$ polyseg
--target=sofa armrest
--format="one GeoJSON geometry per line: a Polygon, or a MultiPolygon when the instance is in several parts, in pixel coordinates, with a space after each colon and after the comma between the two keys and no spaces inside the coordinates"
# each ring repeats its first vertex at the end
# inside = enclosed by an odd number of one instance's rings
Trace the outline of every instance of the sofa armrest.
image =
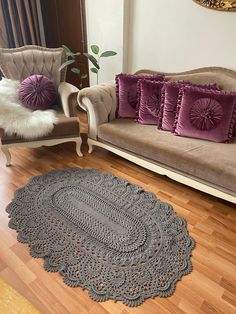
{"type": "Polygon", "coordinates": [[[64,112],[65,116],[70,117],[76,116],[77,96],[79,89],[73,85],[66,82],[61,82],[59,85],[58,89],[58,93],[60,98],[62,108],[64,112]]]}
{"type": "Polygon", "coordinates": [[[87,112],[88,116],[88,124],[89,126],[88,137],[95,140],[97,139],[98,130],[98,126],[109,121],[115,119],[115,117],[117,102],[116,91],[114,82],[108,82],[102,84],[83,89],[79,92],[78,96],[78,100],[79,106],[87,112]]]}

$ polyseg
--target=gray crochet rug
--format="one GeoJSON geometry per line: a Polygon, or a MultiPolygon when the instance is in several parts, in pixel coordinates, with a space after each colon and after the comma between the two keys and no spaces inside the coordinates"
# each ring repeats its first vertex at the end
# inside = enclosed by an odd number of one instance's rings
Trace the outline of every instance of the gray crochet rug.
{"type": "Polygon", "coordinates": [[[190,256],[195,242],[188,234],[186,222],[175,214],[171,206],[157,199],[155,195],[110,174],[91,169],[76,169],[57,170],[32,178],[26,186],[17,190],[13,200],[6,209],[10,216],[9,227],[18,231],[18,241],[29,244],[30,254],[34,257],[40,257],[45,259],[44,267],[47,271],[60,272],[66,284],[72,287],[81,287],[87,289],[92,299],[98,301],[104,301],[109,299],[120,300],[128,306],[138,306],[147,298],[156,296],[165,297],[170,296],[174,292],[177,281],[183,276],[191,272],[190,256]]]}

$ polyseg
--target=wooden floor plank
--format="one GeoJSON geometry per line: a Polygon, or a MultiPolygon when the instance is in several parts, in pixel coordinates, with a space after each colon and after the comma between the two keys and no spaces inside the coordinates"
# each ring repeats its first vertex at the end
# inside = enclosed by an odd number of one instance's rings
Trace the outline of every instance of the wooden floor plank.
{"type": "MultiPolygon", "coordinates": [[[[92,155],[87,154],[87,144],[83,144],[84,157],[78,158],[75,152],[75,146],[72,142],[52,147],[43,147],[34,149],[26,148],[12,149],[12,156],[13,166],[6,168],[4,156],[0,153],[0,275],[11,285],[39,309],[42,313],[95,314],[123,314],[204,313],[218,313],[235,314],[236,312],[236,206],[232,204],[203,193],[142,168],[111,153],[96,147],[92,155]],[[8,228],[8,218],[5,208],[11,200],[16,189],[27,183],[30,177],[41,174],[53,169],[77,167],[94,168],[109,172],[140,186],[146,190],[155,193],[161,200],[170,202],[177,214],[185,218],[188,224],[188,230],[197,243],[192,255],[193,272],[178,282],[174,295],[168,298],[157,298],[146,300],[144,304],[136,308],[130,308],[119,302],[108,301],[103,303],[98,303],[91,300],[87,292],[79,288],[71,288],[64,285],[62,278],[58,273],[49,273],[43,270],[43,260],[32,258],[29,253],[28,246],[17,242],[15,231],[8,228]]],[[[82,124],[82,132],[86,131],[87,127],[85,114],[80,113],[82,124]]],[[[82,139],[86,139],[85,133],[82,139]]]]}

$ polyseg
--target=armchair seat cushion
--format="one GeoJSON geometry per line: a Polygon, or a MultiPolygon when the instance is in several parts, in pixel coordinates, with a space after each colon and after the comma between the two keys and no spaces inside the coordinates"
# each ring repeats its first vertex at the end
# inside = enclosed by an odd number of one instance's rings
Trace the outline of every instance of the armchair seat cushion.
{"type": "Polygon", "coordinates": [[[16,135],[14,136],[9,136],[5,133],[3,129],[0,129],[0,135],[3,146],[5,144],[21,143],[28,142],[33,142],[43,140],[57,139],[73,137],[79,137],[80,135],[80,126],[78,118],[74,117],[67,117],[62,113],[57,113],[58,121],[55,125],[52,131],[47,135],[43,137],[40,137],[36,139],[30,139],[22,138],[16,135]]]}

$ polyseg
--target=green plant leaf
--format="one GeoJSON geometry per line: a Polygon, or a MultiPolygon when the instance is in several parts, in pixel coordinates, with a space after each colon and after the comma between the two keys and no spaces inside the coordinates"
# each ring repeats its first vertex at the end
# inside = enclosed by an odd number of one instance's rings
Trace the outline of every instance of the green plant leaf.
{"type": "Polygon", "coordinates": [[[108,57],[113,56],[117,54],[115,51],[106,51],[102,53],[100,57],[108,57]]]}
{"type": "Polygon", "coordinates": [[[91,72],[98,74],[96,73],[98,73],[98,69],[94,68],[90,68],[91,72]]]}
{"type": "Polygon", "coordinates": [[[75,62],[75,60],[68,60],[62,64],[59,68],[59,72],[60,71],[69,65],[75,62]]]}
{"type": "Polygon", "coordinates": [[[81,77],[81,79],[85,79],[89,76],[86,74],[82,74],[81,77]]]}
{"type": "Polygon", "coordinates": [[[99,52],[99,47],[96,45],[91,45],[91,49],[94,54],[98,54],[99,52]]]}
{"type": "Polygon", "coordinates": [[[68,56],[77,56],[81,54],[80,52],[73,53],[73,52],[68,56]]]}
{"type": "Polygon", "coordinates": [[[95,57],[88,53],[84,53],[84,54],[91,62],[97,69],[101,69],[100,68],[95,57]]]}
{"type": "Polygon", "coordinates": [[[71,70],[72,72],[76,74],[80,74],[80,69],[76,67],[72,67],[71,70]]]}
{"type": "Polygon", "coordinates": [[[66,45],[62,45],[62,47],[67,55],[67,53],[72,53],[72,52],[66,45]]]}
{"type": "Polygon", "coordinates": [[[72,57],[74,59],[76,59],[74,58],[82,53],[79,52],[75,52],[77,53],[72,52],[67,46],[63,45],[62,46],[66,55],[72,57]]]}

